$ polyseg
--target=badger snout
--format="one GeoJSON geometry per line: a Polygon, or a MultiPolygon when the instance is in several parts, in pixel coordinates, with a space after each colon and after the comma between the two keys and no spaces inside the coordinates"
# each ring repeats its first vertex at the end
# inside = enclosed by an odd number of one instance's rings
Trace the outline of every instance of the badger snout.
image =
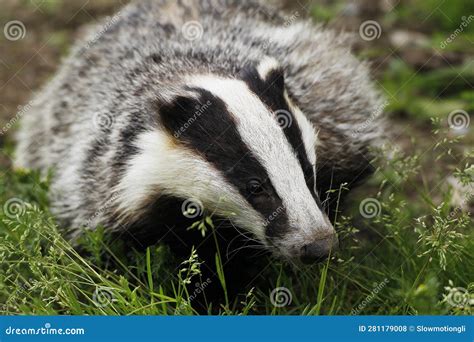
{"type": "Polygon", "coordinates": [[[307,264],[316,263],[324,260],[328,257],[330,253],[335,251],[338,247],[338,239],[336,234],[333,234],[324,238],[318,239],[301,247],[300,253],[300,258],[303,263],[307,264]]]}

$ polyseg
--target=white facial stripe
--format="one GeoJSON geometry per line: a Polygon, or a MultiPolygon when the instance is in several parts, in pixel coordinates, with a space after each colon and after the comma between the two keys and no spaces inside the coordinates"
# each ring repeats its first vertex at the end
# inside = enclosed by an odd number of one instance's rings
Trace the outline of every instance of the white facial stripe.
{"type": "MultiPolygon", "coordinates": [[[[315,166],[316,160],[316,155],[315,148],[317,141],[317,135],[312,124],[310,122],[297,106],[296,107],[289,97],[287,92],[285,89],[284,94],[284,98],[300,129],[307,157],[311,165],[315,166]]],[[[273,70],[280,68],[278,61],[273,58],[269,57],[265,57],[259,64],[257,67],[257,70],[262,80],[265,80],[269,73],[273,70]]]]}
{"type": "MultiPolygon", "coordinates": [[[[302,139],[304,144],[307,157],[309,162],[314,166],[316,162],[316,156],[315,149],[317,138],[317,136],[313,126],[310,122],[297,106],[296,107],[289,97],[286,89],[284,93],[284,98],[287,103],[290,110],[293,114],[302,134],[302,139]]],[[[273,70],[280,68],[280,66],[277,60],[271,57],[266,56],[259,64],[257,67],[257,70],[262,80],[265,80],[269,73],[273,70]]]]}
{"type": "Polygon", "coordinates": [[[189,79],[191,85],[208,90],[226,103],[230,113],[234,116],[239,134],[244,142],[267,171],[271,181],[283,203],[291,226],[297,228],[299,233],[306,236],[306,238],[314,237],[322,232],[317,229],[327,229],[327,224],[321,212],[317,206],[306,184],[302,170],[296,157],[282,130],[278,125],[273,115],[257,96],[251,92],[246,84],[241,80],[219,78],[211,76],[198,76],[189,79]]]}
{"type": "Polygon", "coordinates": [[[178,196],[184,199],[199,199],[205,208],[213,208],[216,215],[229,218],[238,226],[246,228],[261,241],[265,241],[263,232],[259,229],[264,223],[262,216],[254,210],[233,186],[223,178],[222,174],[197,154],[179,145],[174,144],[172,138],[165,133],[157,130],[142,133],[137,140],[136,145],[141,151],[128,162],[127,171],[114,191],[119,210],[122,217],[140,217],[140,210],[149,203],[143,201],[157,194],[178,196]]]}

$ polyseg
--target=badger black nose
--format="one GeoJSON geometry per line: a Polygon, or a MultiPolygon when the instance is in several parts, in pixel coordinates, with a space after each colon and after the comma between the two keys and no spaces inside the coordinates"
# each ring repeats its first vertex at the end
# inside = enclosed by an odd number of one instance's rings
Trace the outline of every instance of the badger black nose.
{"type": "Polygon", "coordinates": [[[301,252],[301,261],[306,264],[315,263],[325,260],[328,256],[330,252],[336,250],[338,246],[338,240],[337,236],[333,235],[326,238],[317,240],[313,242],[302,247],[301,252]]]}

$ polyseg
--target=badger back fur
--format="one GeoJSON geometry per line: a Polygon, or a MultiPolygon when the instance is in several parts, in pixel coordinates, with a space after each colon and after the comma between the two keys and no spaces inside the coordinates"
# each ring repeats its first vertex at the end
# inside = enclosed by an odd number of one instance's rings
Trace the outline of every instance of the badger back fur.
{"type": "MultiPolygon", "coordinates": [[[[370,173],[370,148],[381,135],[382,129],[378,121],[370,122],[381,106],[381,99],[370,82],[366,65],[351,55],[347,37],[303,20],[289,19],[278,11],[257,2],[221,1],[142,1],[132,3],[91,31],[86,38],[76,44],[54,78],[33,101],[30,110],[24,115],[18,137],[16,166],[54,171],[51,189],[51,206],[61,225],[69,229],[73,238],[83,231],[101,224],[109,229],[149,243],[162,239],[188,252],[191,244],[185,237],[186,228],[197,218],[183,213],[183,204],[190,200],[196,209],[236,227],[241,233],[286,257],[318,256],[322,245],[312,243],[330,237],[329,248],[333,246],[334,231],[323,210],[328,190],[346,182],[350,186],[370,173]],[[268,201],[248,196],[261,191],[260,183],[268,181],[268,201]],[[252,183],[252,176],[257,177],[257,184],[252,183]]],[[[231,239],[235,231],[227,229],[220,234],[231,239]]]]}

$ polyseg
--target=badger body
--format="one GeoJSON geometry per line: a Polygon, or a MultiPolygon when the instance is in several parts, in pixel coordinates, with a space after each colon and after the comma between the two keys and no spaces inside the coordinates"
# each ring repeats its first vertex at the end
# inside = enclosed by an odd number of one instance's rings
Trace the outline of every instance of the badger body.
{"type": "MultiPolygon", "coordinates": [[[[239,235],[246,241],[255,241],[276,254],[291,259],[317,260],[327,255],[338,241],[325,211],[328,190],[346,182],[350,186],[370,173],[370,149],[383,130],[376,122],[369,122],[381,105],[381,99],[371,84],[366,66],[351,55],[346,37],[303,20],[288,17],[258,2],[218,1],[196,1],[184,2],[143,0],[131,3],[103,24],[89,30],[88,35],[76,44],[56,75],[31,103],[18,132],[17,166],[54,172],[51,187],[51,207],[59,222],[73,240],[86,229],[93,229],[98,225],[143,244],[165,241],[178,251],[189,252],[192,244],[201,245],[201,234],[186,230],[193,222],[206,215],[213,217],[218,235],[228,246],[239,235]]],[[[213,257],[215,250],[204,244],[199,255],[213,257]]]]}

